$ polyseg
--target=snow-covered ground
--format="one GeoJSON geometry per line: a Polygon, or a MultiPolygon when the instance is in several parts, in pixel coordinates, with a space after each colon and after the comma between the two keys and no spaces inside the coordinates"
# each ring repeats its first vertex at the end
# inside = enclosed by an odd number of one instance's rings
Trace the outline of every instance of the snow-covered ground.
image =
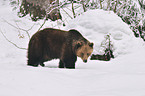
{"type": "MultiPolygon", "coordinates": [[[[114,52],[115,58],[108,62],[95,60],[89,60],[85,65],[79,57],[76,63],[76,69],[61,69],[57,68],[59,60],[55,60],[45,63],[47,67],[39,67],[35,68],[33,67],[27,66],[27,50],[22,50],[17,48],[7,41],[0,32],[0,96],[145,96],[145,43],[141,39],[133,37],[133,33],[126,24],[122,22],[120,18],[112,12],[109,12],[101,10],[94,10],[84,13],[75,19],[66,22],[66,27],[60,27],[60,29],[68,30],[72,28],[79,30],[84,36],[95,44],[94,49],[94,53],[98,53],[100,49],[100,45],[103,40],[105,35],[111,33],[111,40],[114,45],[114,52]]],[[[11,8],[7,1],[2,1],[0,4],[0,30],[8,39],[16,44],[21,47],[26,48],[29,41],[29,39],[25,31],[20,30],[20,34],[18,30],[11,25],[22,28],[26,30],[30,28],[35,24],[35,26],[29,31],[31,36],[38,30],[43,21],[39,21],[38,23],[33,22],[27,17],[21,19],[17,17],[16,11],[12,11],[12,6],[11,8]]],[[[43,27],[50,27],[57,22],[49,22],[43,27]]]]}

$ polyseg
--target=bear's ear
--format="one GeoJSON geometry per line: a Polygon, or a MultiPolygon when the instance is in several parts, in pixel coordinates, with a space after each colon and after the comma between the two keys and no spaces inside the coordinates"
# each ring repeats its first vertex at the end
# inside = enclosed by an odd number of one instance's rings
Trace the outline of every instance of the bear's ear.
{"type": "Polygon", "coordinates": [[[89,43],[89,46],[93,48],[94,43],[93,45],[93,43],[89,43]]]}

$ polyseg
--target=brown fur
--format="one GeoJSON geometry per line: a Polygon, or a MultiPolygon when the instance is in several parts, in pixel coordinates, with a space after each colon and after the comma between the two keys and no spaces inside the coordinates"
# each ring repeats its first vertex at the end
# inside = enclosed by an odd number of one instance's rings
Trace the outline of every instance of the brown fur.
{"type": "Polygon", "coordinates": [[[75,68],[75,63],[77,59],[77,56],[81,57],[83,60],[86,60],[91,53],[92,53],[93,47],[93,43],[91,43],[82,36],[78,31],[74,30],[65,31],[56,29],[48,28],[45,29],[40,31],[39,31],[33,35],[31,39],[30,40],[28,50],[28,65],[33,66],[38,66],[39,64],[42,66],[44,66],[43,62],[48,61],[54,59],[60,59],[59,66],[59,68],[65,68],[63,67],[70,68],[75,68]],[[85,57],[82,57],[79,55],[82,53],[86,54],[89,53],[89,55],[85,57]]]}
{"type": "Polygon", "coordinates": [[[87,62],[88,57],[90,56],[93,51],[93,48],[87,45],[89,45],[90,44],[92,47],[91,43],[88,44],[84,44],[82,47],[78,48],[77,53],[76,51],[77,56],[81,58],[84,62],[87,62]]]}

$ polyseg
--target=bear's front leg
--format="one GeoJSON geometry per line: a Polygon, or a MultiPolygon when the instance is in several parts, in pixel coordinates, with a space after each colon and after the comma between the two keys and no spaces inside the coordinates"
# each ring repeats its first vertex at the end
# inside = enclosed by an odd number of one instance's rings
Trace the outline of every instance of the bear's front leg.
{"type": "Polygon", "coordinates": [[[71,63],[66,63],[66,66],[65,67],[69,69],[75,69],[75,63],[71,64],[71,63]],[[71,65],[70,64],[71,64],[71,65]]]}
{"type": "Polygon", "coordinates": [[[70,57],[72,58],[68,58],[64,60],[64,62],[65,68],[74,69],[75,69],[75,63],[77,59],[77,57],[75,56],[70,57]]]}

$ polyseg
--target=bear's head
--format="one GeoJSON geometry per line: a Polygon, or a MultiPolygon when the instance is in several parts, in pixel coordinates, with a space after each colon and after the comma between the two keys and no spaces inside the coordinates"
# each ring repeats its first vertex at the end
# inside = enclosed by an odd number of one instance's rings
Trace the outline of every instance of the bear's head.
{"type": "Polygon", "coordinates": [[[82,59],[84,63],[85,62],[86,63],[88,58],[91,54],[93,51],[93,46],[94,44],[89,42],[85,43],[78,42],[76,45],[76,55],[82,59]]]}

